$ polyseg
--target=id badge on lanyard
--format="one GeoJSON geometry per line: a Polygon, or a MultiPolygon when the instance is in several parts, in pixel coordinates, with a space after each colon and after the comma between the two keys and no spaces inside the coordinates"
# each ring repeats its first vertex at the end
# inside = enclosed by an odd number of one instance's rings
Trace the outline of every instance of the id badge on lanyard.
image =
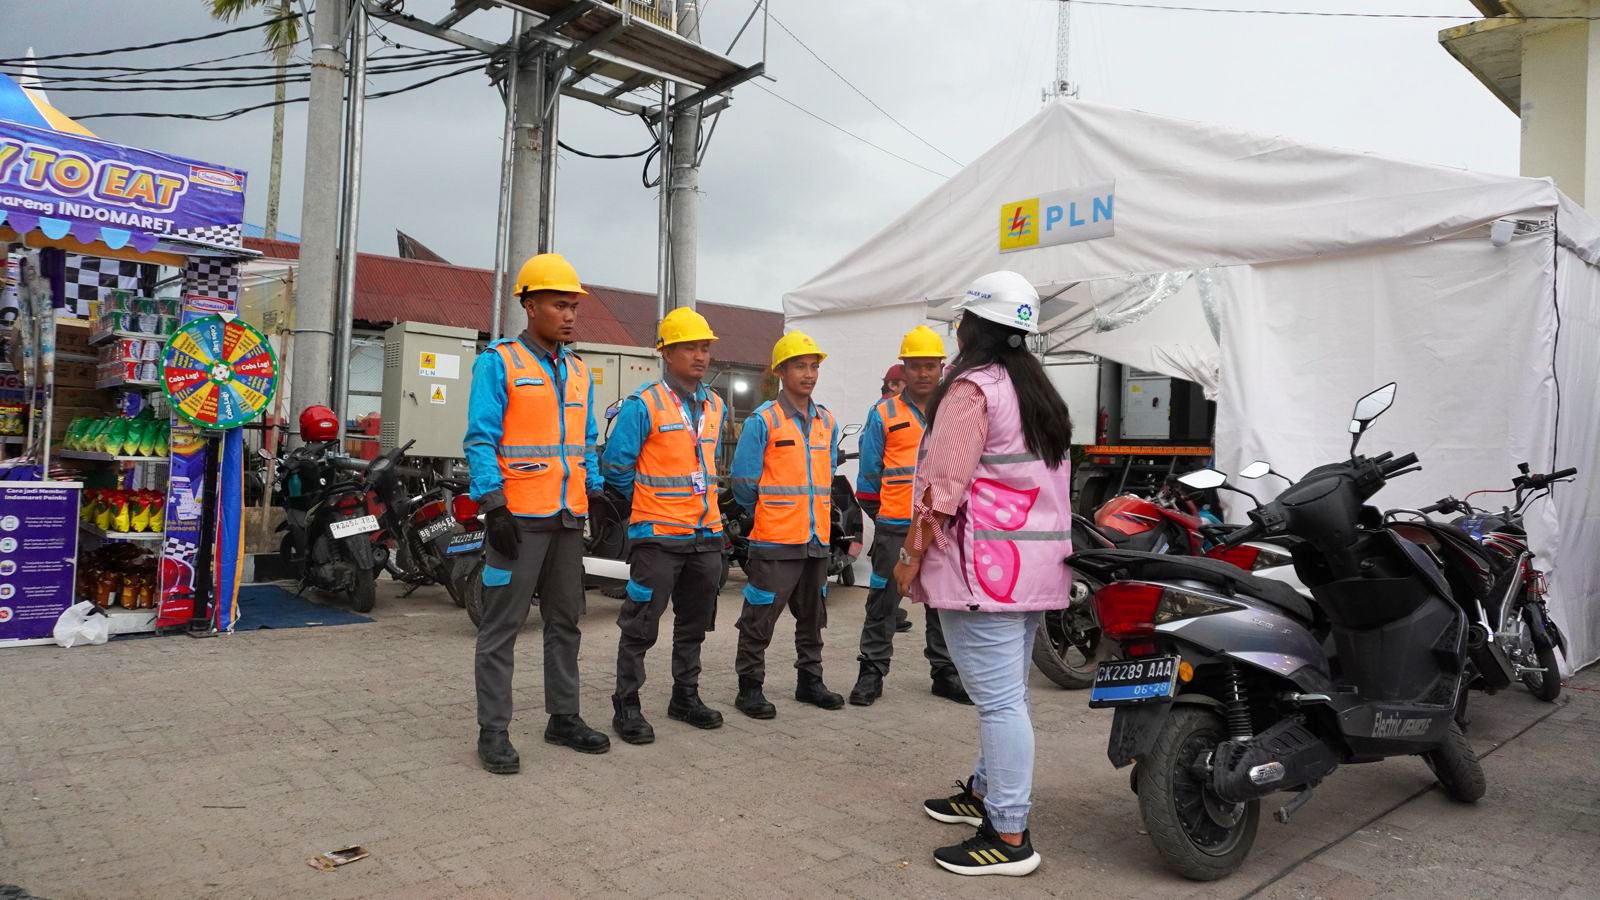
{"type": "MultiPolygon", "coordinates": [[[[677,405],[684,422],[686,431],[693,435],[696,442],[695,449],[697,459],[700,451],[699,442],[703,437],[706,429],[708,417],[702,412],[699,429],[695,428],[687,407],[682,398],[677,395],[676,391],[669,391],[677,405]]],[[[697,468],[690,474],[692,488],[695,495],[705,495],[708,490],[706,474],[703,469],[697,468]]]]}

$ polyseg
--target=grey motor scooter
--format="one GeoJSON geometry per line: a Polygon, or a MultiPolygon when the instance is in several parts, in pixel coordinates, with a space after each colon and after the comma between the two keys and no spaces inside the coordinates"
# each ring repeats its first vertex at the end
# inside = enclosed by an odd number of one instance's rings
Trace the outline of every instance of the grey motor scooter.
{"type": "MultiPolygon", "coordinates": [[[[1401,756],[1422,756],[1452,799],[1472,803],[1485,793],[1483,773],[1464,733],[1466,694],[1482,649],[1468,645],[1469,619],[1430,556],[1394,533],[1377,510],[1364,504],[1391,478],[1416,470],[1416,454],[1356,456],[1361,434],[1394,400],[1392,383],[1358,402],[1351,425],[1352,455],[1348,461],[1319,467],[1250,514],[1251,524],[1226,538],[1234,546],[1267,535],[1299,538],[1293,552],[1296,572],[1312,594],[1311,602],[1283,582],[1261,578],[1217,560],[1105,550],[1075,554],[1070,565],[1104,584],[1093,599],[1101,628],[1122,647],[1122,659],[1099,664],[1089,706],[1115,709],[1107,756],[1117,768],[1137,763],[1133,778],[1144,826],[1168,867],[1193,880],[1224,878],[1240,865],[1253,844],[1263,798],[1282,790],[1296,793],[1276,814],[1284,823],[1339,766],[1401,756]]],[[[1204,470],[1184,477],[1194,489],[1235,489],[1220,472],[1204,470]]]]}

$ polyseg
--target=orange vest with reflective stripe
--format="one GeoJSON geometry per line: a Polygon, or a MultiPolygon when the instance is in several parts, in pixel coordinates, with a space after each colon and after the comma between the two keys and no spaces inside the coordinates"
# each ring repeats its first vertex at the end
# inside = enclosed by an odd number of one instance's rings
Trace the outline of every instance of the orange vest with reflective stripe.
{"type": "Polygon", "coordinates": [[[559,513],[563,507],[579,516],[588,512],[585,461],[590,375],[584,363],[574,354],[565,355],[567,373],[564,396],[557,394],[558,388],[542,364],[516,339],[494,346],[505,363],[507,402],[503,418],[503,431],[497,451],[507,505],[514,515],[547,516],[559,513]]]}
{"type": "Polygon", "coordinates": [[[721,531],[715,458],[721,435],[724,405],[717,393],[708,391],[708,398],[700,411],[701,423],[698,433],[688,423],[678,396],[662,382],[644,389],[639,395],[649,414],[649,432],[642,442],[636,465],[631,520],[633,524],[653,523],[657,534],[689,535],[699,528],[721,531]],[[699,472],[705,489],[701,494],[694,491],[694,472],[699,472]]]}
{"type": "Polygon", "coordinates": [[[925,429],[923,423],[908,402],[899,397],[889,397],[878,401],[877,410],[884,429],[884,445],[879,493],[879,519],[910,521],[913,507],[913,484],[918,448],[925,429]]]}
{"type": "Polygon", "coordinates": [[[818,414],[810,419],[809,433],[802,432],[796,421],[785,413],[779,403],[773,402],[760,411],[768,431],[762,474],[758,486],[758,500],[750,539],[757,542],[790,545],[805,545],[815,536],[825,546],[829,540],[833,468],[831,443],[835,420],[825,408],[817,406],[818,414]]]}

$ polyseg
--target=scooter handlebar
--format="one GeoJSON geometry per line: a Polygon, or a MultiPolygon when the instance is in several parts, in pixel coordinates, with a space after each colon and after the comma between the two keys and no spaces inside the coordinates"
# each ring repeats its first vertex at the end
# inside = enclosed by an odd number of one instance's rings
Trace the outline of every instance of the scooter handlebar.
{"type": "Polygon", "coordinates": [[[1243,526],[1224,537],[1221,541],[1222,545],[1232,547],[1254,539],[1264,533],[1266,529],[1260,522],[1251,521],[1251,523],[1243,526]]]}
{"type": "Polygon", "coordinates": [[[1394,475],[1405,469],[1417,464],[1418,458],[1415,453],[1408,453],[1402,456],[1384,461],[1380,459],[1379,466],[1381,472],[1386,478],[1394,475]]]}

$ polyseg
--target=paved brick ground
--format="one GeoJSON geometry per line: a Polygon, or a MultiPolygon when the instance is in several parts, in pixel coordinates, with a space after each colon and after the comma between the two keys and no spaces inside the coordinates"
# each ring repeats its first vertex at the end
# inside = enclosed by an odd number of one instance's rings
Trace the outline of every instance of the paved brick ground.
{"type": "MultiPolygon", "coordinates": [[[[1418,760],[1343,769],[1287,827],[1265,821],[1247,867],[1222,884],[1194,885],[1165,874],[1137,827],[1135,797],[1102,755],[1109,718],[1036,676],[1035,715],[1040,754],[1033,828],[1046,864],[1027,880],[959,879],[932,866],[930,850],[963,835],[924,817],[918,804],[966,773],[975,736],[973,711],[930,696],[922,660],[906,638],[886,696],[868,710],[817,711],[789,700],[787,625],[773,648],[771,689],[780,717],[757,723],[732,712],[735,592],[724,595],[703,686],[706,698],[729,713],[725,728],[705,734],[665,719],[667,659],[655,653],[645,700],[659,740],[594,758],[543,745],[538,633],[525,631],[513,731],[525,764],[519,778],[490,777],[475,765],[470,623],[438,593],[427,589],[404,601],[386,592],[373,625],[242,633],[228,638],[121,640],[99,648],[7,650],[0,665],[0,880],[47,898],[731,896],[758,897],[1004,896],[1345,898],[1440,896],[1574,898],[1600,897],[1600,788],[1594,747],[1600,736],[1600,676],[1582,675],[1554,709],[1517,690],[1476,703],[1473,739],[1487,756],[1490,794],[1473,809],[1445,801],[1418,760]],[[369,847],[373,857],[327,874],[303,864],[312,853],[354,843],[369,847]]],[[[583,665],[586,714],[596,726],[608,723],[616,602],[591,593],[583,665]]],[[[836,588],[826,657],[833,688],[849,690],[863,593],[836,588]]]]}

